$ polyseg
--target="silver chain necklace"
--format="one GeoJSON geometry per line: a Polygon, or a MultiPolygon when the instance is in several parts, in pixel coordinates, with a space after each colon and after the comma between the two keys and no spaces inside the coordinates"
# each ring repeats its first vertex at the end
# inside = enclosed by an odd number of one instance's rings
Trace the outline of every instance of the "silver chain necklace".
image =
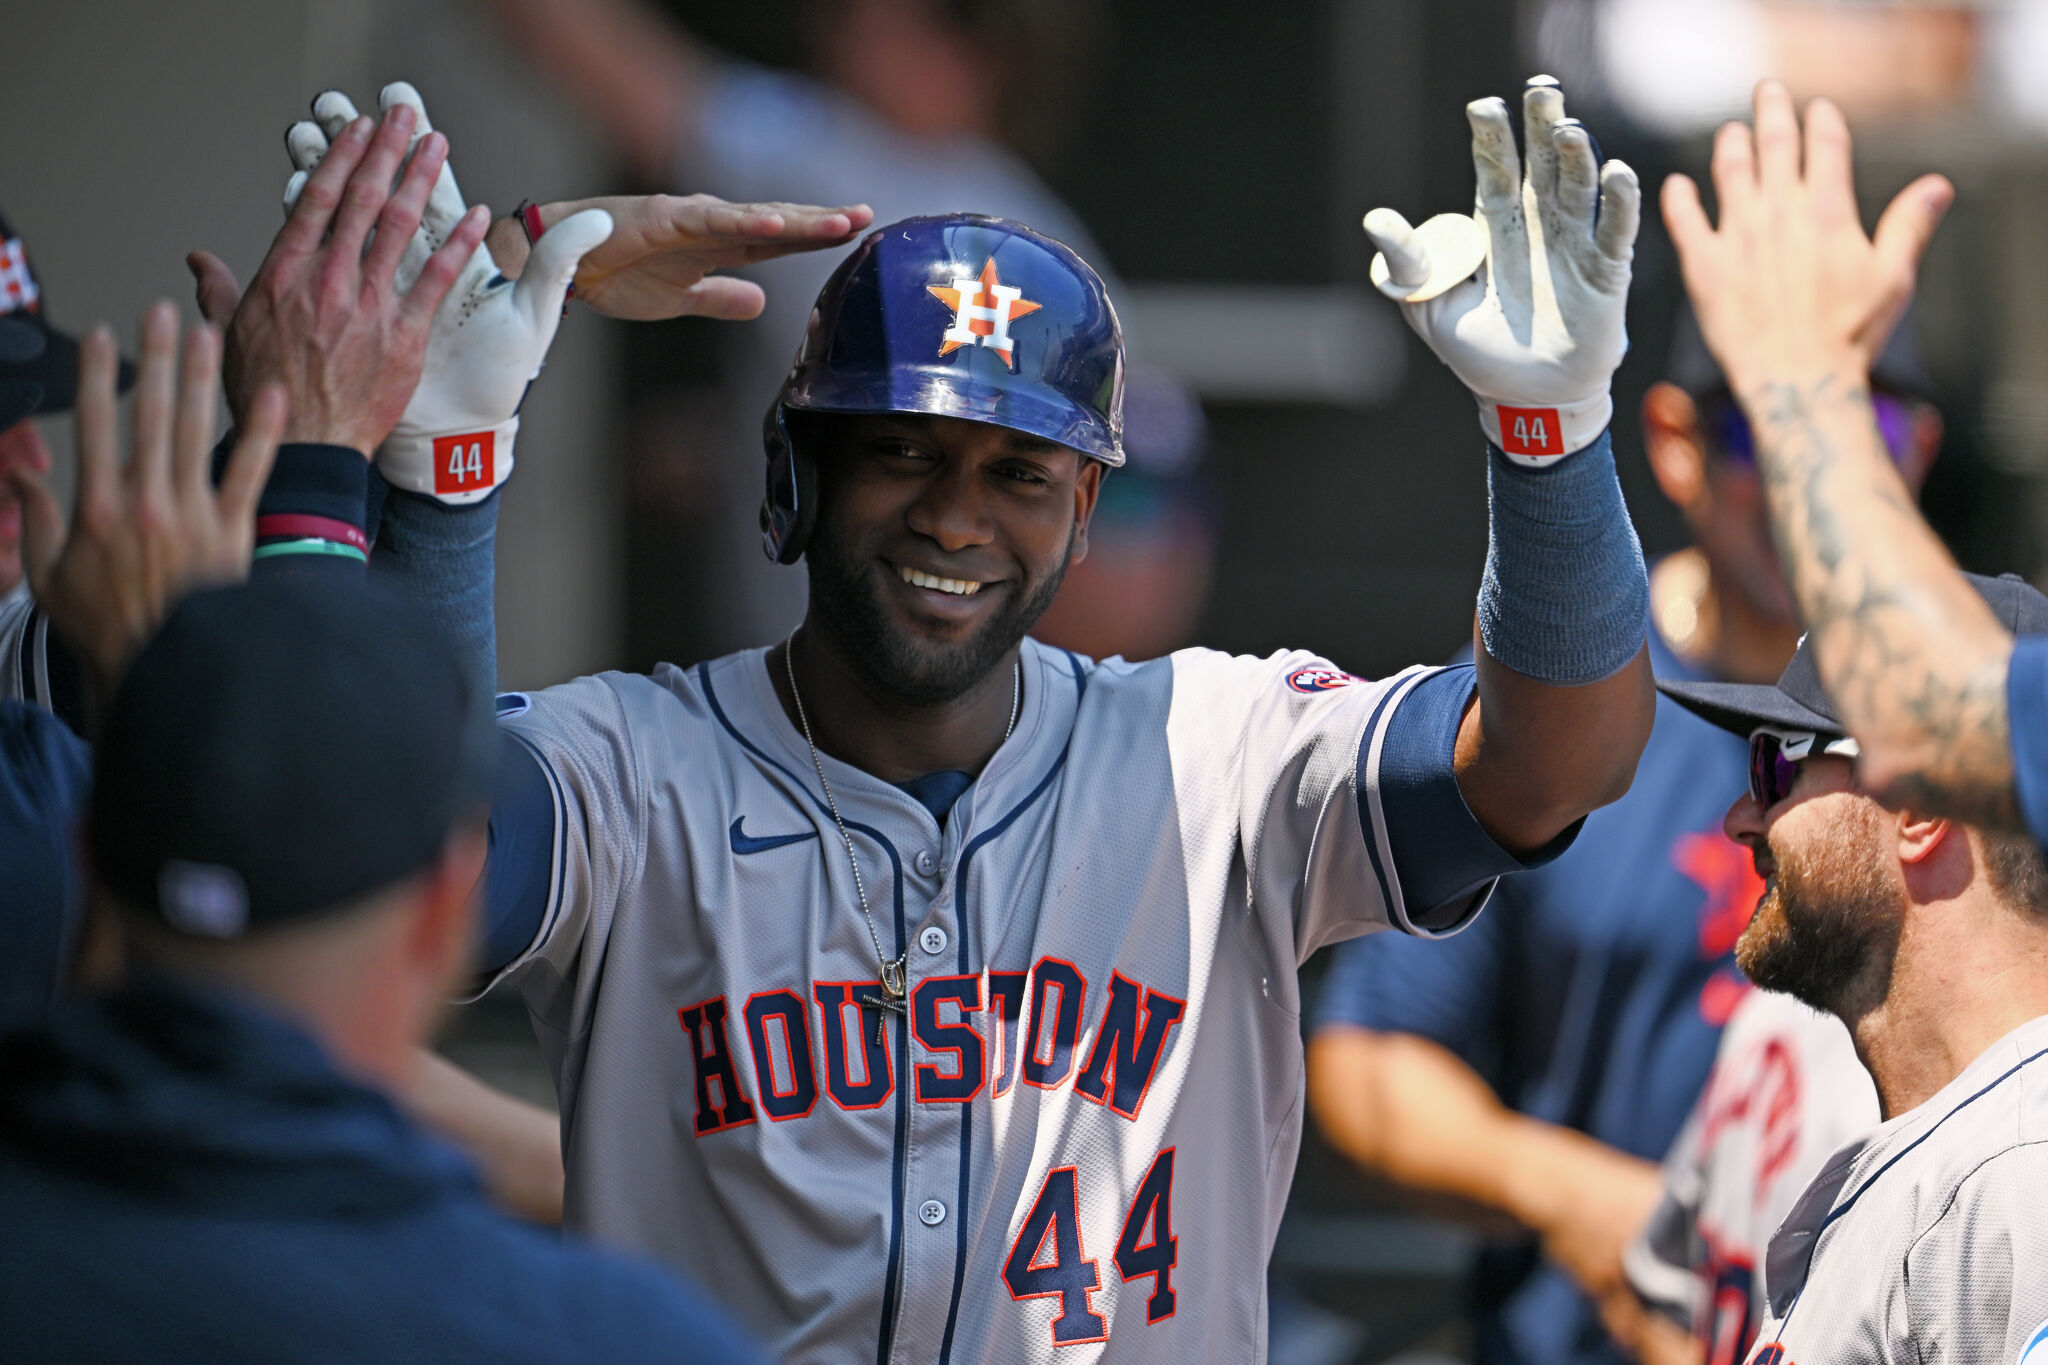
{"type": "MultiPolygon", "coordinates": [[[[886,1014],[907,1015],[906,952],[892,960],[883,952],[866,893],[861,868],[846,825],[837,808],[836,798],[825,775],[793,667],[793,633],[785,642],[785,670],[800,725],[829,810],[849,858],[861,910],[878,963],[881,994],[860,996],[860,1004],[876,1010],[877,1045],[884,1043],[886,1014]]],[[[1021,693],[1021,658],[1013,666],[1012,708],[1002,741],[1011,737],[1019,716],[1021,693]]]]}

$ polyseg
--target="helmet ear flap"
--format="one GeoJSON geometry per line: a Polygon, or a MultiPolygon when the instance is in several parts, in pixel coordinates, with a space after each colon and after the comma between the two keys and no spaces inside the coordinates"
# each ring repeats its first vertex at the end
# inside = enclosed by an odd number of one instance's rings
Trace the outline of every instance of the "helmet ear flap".
{"type": "Polygon", "coordinates": [[[764,552],[773,563],[793,564],[802,556],[816,521],[817,482],[815,460],[791,439],[783,403],[779,400],[769,409],[764,421],[764,445],[767,458],[766,489],[760,515],[764,552]]]}

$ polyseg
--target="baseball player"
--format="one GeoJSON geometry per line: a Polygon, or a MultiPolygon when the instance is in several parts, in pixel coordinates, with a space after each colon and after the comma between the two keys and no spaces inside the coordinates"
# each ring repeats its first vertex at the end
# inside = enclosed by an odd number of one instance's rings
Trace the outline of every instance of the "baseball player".
{"type": "MultiPolygon", "coordinates": [[[[1753,990],[1745,994],[1722,1034],[1712,1074],[1664,1165],[1664,1193],[1642,1234],[1624,1255],[1624,1274],[1643,1303],[1694,1341],[1705,1365],[1737,1365],[1746,1359],[1766,1310],[1763,1250],[1810,1181],[1844,1144],[1863,1137],[1880,1122],[1876,1092],[1841,1021],[1783,993],[1753,990]]],[[[1653,1364],[1665,1359],[1639,1337],[1631,1342],[1638,1357],[1653,1364]]]]}
{"type": "Polygon", "coordinates": [[[1492,548],[1478,606],[1478,664],[1364,681],[1305,651],[1255,660],[1193,649],[1137,666],[1050,651],[1025,636],[1085,539],[1100,479],[1122,459],[1120,332],[1100,280],[1070,249],[1017,223],[971,216],[908,219],[866,237],[828,282],[765,423],[767,552],[808,570],[812,605],[790,640],[652,676],[607,674],[500,701],[509,759],[495,807],[484,970],[527,1000],[564,1102],[568,1223],[690,1270],[786,1360],[1262,1359],[1265,1267],[1294,1165],[1303,1096],[1297,963],[1325,942],[1377,928],[1448,934],[1478,911],[1496,877],[1554,855],[1586,811],[1623,790],[1653,714],[1643,655],[1647,588],[1606,439],[1638,202],[1632,172],[1598,160],[1551,81],[1526,96],[1527,176],[1499,99],[1471,106],[1480,212],[1414,228],[1389,210],[1373,215],[1383,286],[1475,394],[1490,449],[1492,548]]]}
{"type": "MultiPolygon", "coordinates": [[[[1664,692],[1713,723],[1751,738],[1750,790],[1729,809],[1727,833],[1750,848],[1769,889],[1738,946],[1739,963],[1759,988],[1786,992],[1842,1020],[1874,1084],[1883,1124],[1827,1159],[1791,1208],[1764,1255],[1765,1315],[1751,1365],[1824,1365],[1828,1362],[2040,1361],[2048,1333],[2048,1235],[2042,1232],[2037,1197],[2048,1170],[2048,972],[2048,870],[2031,838],[1881,805],[1852,771],[1858,750],[1821,683],[1811,635],[1775,686],[1661,681],[1664,692]]],[[[2048,600],[2018,579],[1969,578],[1982,606],[2014,636],[2048,631],[2048,600]]]]}

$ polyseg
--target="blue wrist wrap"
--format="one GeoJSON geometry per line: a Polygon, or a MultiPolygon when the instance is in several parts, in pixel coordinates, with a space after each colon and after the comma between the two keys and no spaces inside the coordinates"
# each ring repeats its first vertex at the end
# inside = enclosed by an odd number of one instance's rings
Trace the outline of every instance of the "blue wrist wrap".
{"type": "Polygon", "coordinates": [[[1543,469],[1520,466],[1489,443],[1489,548],[1477,606],[1481,639],[1488,654],[1516,672],[1546,683],[1575,684],[1596,681],[1624,667],[1645,644],[1648,618],[1648,585],[1643,556],[1618,483],[1610,432],[1603,432],[1593,444],[1543,469]]]}

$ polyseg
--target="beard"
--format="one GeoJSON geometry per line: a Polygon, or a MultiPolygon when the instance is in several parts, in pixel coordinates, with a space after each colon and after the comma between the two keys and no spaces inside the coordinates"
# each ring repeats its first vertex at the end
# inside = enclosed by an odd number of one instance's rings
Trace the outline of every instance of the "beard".
{"type": "Polygon", "coordinates": [[[812,607],[850,647],[850,655],[884,694],[913,707],[937,706],[955,701],[979,685],[1042,616],[1061,585],[1072,557],[1072,534],[1055,570],[1037,584],[1026,583],[1009,603],[964,640],[941,645],[907,637],[893,623],[874,581],[873,560],[849,554],[821,524],[805,551],[812,607]]]}
{"type": "MultiPolygon", "coordinates": [[[[1791,995],[1814,1008],[1849,1020],[1861,1016],[1883,999],[1889,988],[1891,965],[1900,929],[1902,897],[1884,860],[1874,856],[1875,840],[1853,837],[1847,819],[1799,856],[1773,845],[1774,879],[1736,945],[1736,963],[1757,987],[1791,995]]],[[[1871,813],[1858,811],[1860,823],[1873,823],[1871,813]]]]}

